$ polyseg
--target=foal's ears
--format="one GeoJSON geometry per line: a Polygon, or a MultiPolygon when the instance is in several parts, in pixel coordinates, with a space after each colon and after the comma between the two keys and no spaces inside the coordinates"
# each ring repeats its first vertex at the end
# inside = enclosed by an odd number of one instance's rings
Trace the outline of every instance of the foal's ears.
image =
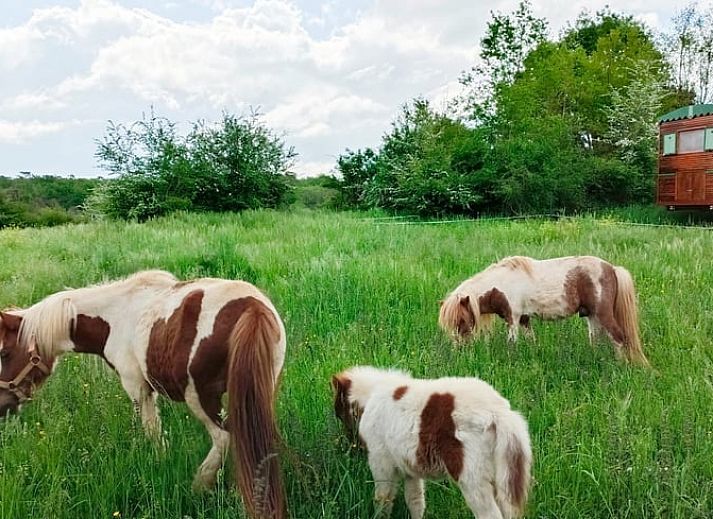
{"type": "Polygon", "coordinates": [[[461,297],[459,301],[461,305],[461,306],[465,306],[468,307],[470,303],[470,296],[468,295],[461,296],[461,297]]]}
{"type": "Polygon", "coordinates": [[[14,331],[18,330],[22,321],[22,317],[17,315],[6,312],[0,312],[1,324],[9,329],[14,331]]]}

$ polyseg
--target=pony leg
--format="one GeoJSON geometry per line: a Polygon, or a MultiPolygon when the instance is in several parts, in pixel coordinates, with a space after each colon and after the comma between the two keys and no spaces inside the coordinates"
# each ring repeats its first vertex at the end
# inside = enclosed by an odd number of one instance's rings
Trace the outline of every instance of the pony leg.
{"type": "Polygon", "coordinates": [[[466,502],[473,514],[479,519],[504,519],[501,511],[497,504],[492,483],[484,478],[475,476],[471,478],[467,477],[460,480],[459,485],[466,502]]]}
{"type": "Polygon", "coordinates": [[[521,315],[519,321],[520,325],[524,331],[525,337],[534,342],[535,338],[534,330],[532,328],[530,324],[530,315],[521,315]]]}
{"type": "Polygon", "coordinates": [[[424,484],[423,480],[419,478],[407,477],[405,481],[405,499],[410,513],[411,519],[422,519],[425,509],[425,505],[424,484]]]}
{"type": "Polygon", "coordinates": [[[519,323],[518,325],[519,317],[517,320],[515,319],[508,323],[508,342],[515,343],[518,339],[518,335],[519,323]]]}
{"type": "Polygon", "coordinates": [[[623,349],[625,337],[623,331],[617,322],[613,314],[611,307],[598,313],[596,318],[600,324],[607,333],[614,345],[617,358],[621,359],[627,359],[623,349]]]}
{"type": "MultiPolygon", "coordinates": [[[[199,467],[195,475],[192,486],[194,491],[203,491],[208,490],[215,486],[218,471],[222,466],[228,451],[230,440],[229,433],[216,422],[216,418],[211,418],[203,407],[192,383],[186,388],[185,399],[186,403],[193,413],[205,426],[212,440],[212,446],[206,457],[199,467]]],[[[218,396],[217,408],[220,409],[220,397],[218,396]]]]}
{"type": "Polygon", "coordinates": [[[126,392],[133,402],[136,409],[141,417],[142,425],[146,435],[154,442],[160,443],[162,437],[161,433],[162,431],[160,417],[156,403],[156,394],[148,383],[142,378],[123,375],[121,378],[121,383],[126,392]]]}
{"type": "Polygon", "coordinates": [[[595,317],[586,317],[588,326],[588,333],[590,345],[594,346],[596,341],[601,333],[602,331],[602,327],[598,322],[595,317]]]}
{"type": "Polygon", "coordinates": [[[397,471],[387,455],[370,449],[368,456],[369,464],[375,484],[374,502],[375,501],[377,516],[385,518],[390,517],[397,488],[397,471]]]}

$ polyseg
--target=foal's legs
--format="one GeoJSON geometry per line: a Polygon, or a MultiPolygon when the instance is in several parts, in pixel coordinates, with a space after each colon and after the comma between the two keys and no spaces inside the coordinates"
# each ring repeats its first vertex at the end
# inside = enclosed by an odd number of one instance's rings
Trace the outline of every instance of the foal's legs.
{"type": "Polygon", "coordinates": [[[501,511],[497,504],[492,483],[486,479],[475,475],[468,477],[464,474],[459,482],[459,486],[465,499],[467,504],[475,516],[479,519],[504,519],[501,511]]]}
{"type": "MultiPolygon", "coordinates": [[[[203,407],[193,384],[189,383],[186,389],[185,398],[186,403],[193,413],[205,426],[211,438],[213,444],[208,454],[196,472],[192,486],[195,491],[210,490],[215,484],[218,471],[223,464],[229,448],[229,433],[217,424],[218,416],[211,417],[203,407]]],[[[216,395],[213,404],[218,413],[221,407],[220,395],[216,395]]]]}
{"type": "Polygon", "coordinates": [[[411,519],[421,519],[424,513],[425,507],[424,482],[421,478],[406,477],[404,490],[405,498],[409,511],[411,519]]]}
{"type": "Polygon", "coordinates": [[[368,460],[374,481],[375,487],[374,501],[377,506],[377,513],[380,513],[380,517],[388,518],[390,516],[397,489],[398,475],[395,467],[387,453],[370,449],[368,455],[368,460]]]}
{"type": "Polygon", "coordinates": [[[520,322],[520,318],[521,316],[513,314],[509,319],[505,318],[508,325],[508,340],[510,343],[514,343],[517,341],[520,322]]]}

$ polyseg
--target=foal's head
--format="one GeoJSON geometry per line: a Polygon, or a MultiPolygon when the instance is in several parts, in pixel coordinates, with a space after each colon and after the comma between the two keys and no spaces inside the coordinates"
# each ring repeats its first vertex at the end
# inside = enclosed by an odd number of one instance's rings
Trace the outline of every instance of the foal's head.
{"type": "Polygon", "coordinates": [[[334,410],[336,416],[344,425],[347,436],[350,442],[354,442],[357,436],[357,423],[362,411],[356,402],[350,401],[350,393],[352,382],[343,372],[332,377],[332,385],[335,392],[334,410]]]}
{"type": "Polygon", "coordinates": [[[456,294],[452,294],[442,301],[439,316],[439,323],[442,329],[452,336],[456,340],[467,340],[476,332],[477,318],[469,295],[456,294]]]}
{"type": "Polygon", "coordinates": [[[33,342],[29,347],[23,345],[19,340],[20,325],[22,324],[22,316],[8,312],[0,312],[0,417],[16,412],[22,402],[29,399],[35,387],[42,383],[50,373],[49,368],[44,364],[35,350],[33,342]]]}

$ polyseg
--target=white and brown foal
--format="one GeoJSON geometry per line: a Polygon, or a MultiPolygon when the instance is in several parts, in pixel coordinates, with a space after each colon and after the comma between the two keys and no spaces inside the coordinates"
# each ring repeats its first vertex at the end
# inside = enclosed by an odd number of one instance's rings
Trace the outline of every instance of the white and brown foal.
{"type": "Polygon", "coordinates": [[[276,453],[277,431],[274,406],[275,388],[284,360],[286,341],[283,323],[269,299],[248,282],[205,278],[182,282],[166,271],[144,271],[115,282],[56,293],[26,309],[6,311],[0,314],[0,414],[14,411],[50,373],[58,357],[67,352],[93,353],[102,357],[119,375],[122,385],[139,410],[144,428],[153,439],[160,439],[161,427],[156,402],[157,393],[185,403],[205,426],[213,442],[212,448],[198,470],[193,483],[196,488],[212,488],[231,443],[233,448],[238,485],[250,517],[286,517],[286,507],[276,453]],[[227,423],[221,419],[222,396],[228,392],[227,423]]]}
{"type": "Polygon", "coordinates": [[[518,517],[523,513],[529,488],[532,457],[527,424],[520,414],[510,409],[509,403],[488,384],[477,378],[414,379],[407,373],[359,365],[336,375],[331,379],[335,390],[335,413],[344,423],[348,432],[352,433],[358,420],[358,434],[368,453],[368,460],[375,484],[375,501],[388,517],[400,481],[405,478],[405,498],[412,519],[422,519],[425,509],[423,479],[450,477],[458,484],[469,507],[479,519],[498,519],[518,517]]]}
{"type": "Polygon", "coordinates": [[[529,318],[558,319],[576,314],[587,319],[591,343],[604,331],[615,345],[617,353],[636,363],[648,365],[639,337],[638,312],[635,287],[631,275],[625,268],[613,265],[597,257],[589,256],[564,257],[538,261],[528,257],[515,256],[505,258],[463,282],[442,301],[439,316],[439,325],[457,340],[464,340],[489,329],[493,316],[499,316],[508,324],[508,340],[515,341],[518,336],[518,328],[522,327],[527,335],[533,336],[529,318]]]}

